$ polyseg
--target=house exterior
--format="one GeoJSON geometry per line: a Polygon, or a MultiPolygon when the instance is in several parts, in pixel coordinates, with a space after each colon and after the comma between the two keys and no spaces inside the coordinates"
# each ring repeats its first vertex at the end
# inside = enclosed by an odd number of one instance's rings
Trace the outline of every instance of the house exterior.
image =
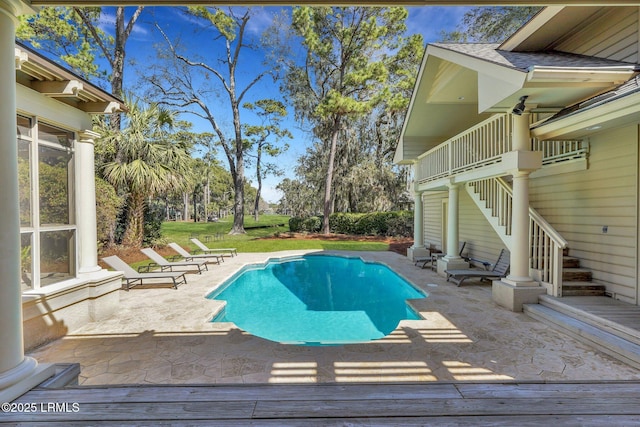
{"type": "Polygon", "coordinates": [[[120,274],[104,270],[97,264],[96,207],[93,139],[98,136],[92,130],[92,115],[120,113],[124,108],[123,102],[23,45],[16,44],[15,51],[17,147],[21,267],[20,271],[23,307],[24,347],[28,349],[64,335],[67,331],[110,316],[116,308],[119,300],[117,291],[121,288],[120,274]]]}
{"type": "Polygon", "coordinates": [[[640,61],[640,7],[548,6],[502,44],[432,44],[428,45],[395,156],[395,163],[412,166],[416,216],[414,242],[407,255],[413,258],[423,256],[431,246],[447,253],[438,264],[438,271],[469,266],[457,255],[459,242],[466,242],[465,255],[480,260],[495,260],[502,248],[511,251],[511,272],[506,278],[493,282],[492,295],[497,304],[521,312],[523,303],[534,303],[541,293],[561,297],[570,286],[563,278],[563,252],[579,259],[581,267],[588,269],[594,280],[612,298],[639,305],[639,201],[640,61]]]}

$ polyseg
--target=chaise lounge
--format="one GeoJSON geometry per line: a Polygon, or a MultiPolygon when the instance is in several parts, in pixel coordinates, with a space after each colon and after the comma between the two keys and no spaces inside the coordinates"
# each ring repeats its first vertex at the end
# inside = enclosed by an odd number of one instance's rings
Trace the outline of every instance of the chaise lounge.
{"type": "Polygon", "coordinates": [[[222,255],[212,254],[192,254],[188,252],[182,247],[174,242],[167,244],[186,261],[193,261],[202,259],[206,259],[211,260],[205,262],[217,262],[219,265],[221,260],[224,262],[224,258],[222,255]]]}
{"type": "Polygon", "coordinates": [[[200,275],[203,267],[207,271],[206,261],[173,261],[171,262],[162,257],[161,255],[151,248],[144,248],[140,251],[153,261],[153,262],[148,265],[139,268],[139,271],[143,270],[148,272],[151,268],[160,267],[161,271],[170,270],[168,271],[173,271],[173,267],[196,267],[200,275]]]}
{"type": "Polygon", "coordinates": [[[196,238],[189,239],[201,250],[206,254],[219,253],[223,256],[227,255],[232,257],[237,254],[236,248],[209,248],[196,238]]]}
{"type": "Polygon", "coordinates": [[[117,256],[114,255],[102,258],[105,263],[115,270],[123,272],[123,275],[126,282],[124,287],[127,291],[132,287],[136,285],[141,284],[144,279],[159,279],[164,278],[171,279],[173,283],[173,287],[177,289],[178,285],[187,283],[186,279],[185,272],[154,272],[144,273],[138,272],[117,256]]]}
{"type": "Polygon", "coordinates": [[[504,277],[507,275],[510,267],[510,253],[504,249],[502,249],[498,257],[491,270],[470,269],[448,270],[444,271],[447,275],[447,281],[453,281],[457,286],[461,286],[464,281],[469,278],[478,278],[482,281],[490,279],[496,279],[504,277]]]}

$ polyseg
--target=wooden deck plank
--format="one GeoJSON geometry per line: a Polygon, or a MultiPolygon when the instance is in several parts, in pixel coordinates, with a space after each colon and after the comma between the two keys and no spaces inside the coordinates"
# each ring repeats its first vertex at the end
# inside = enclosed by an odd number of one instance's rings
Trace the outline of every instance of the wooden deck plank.
{"type": "Polygon", "coordinates": [[[460,382],[437,384],[308,385],[144,386],[98,387],[80,387],[58,390],[32,390],[15,402],[78,402],[79,412],[0,413],[0,424],[33,426],[42,423],[64,426],[77,425],[168,425],[281,426],[388,426],[442,425],[451,426],[479,426],[545,425],[554,424],[584,426],[619,425],[640,425],[640,381],[578,382],[564,383],[470,383],[460,382]]]}
{"type": "Polygon", "coordinates": [[[213,420],[252,419],[256,401],[246,401],[236,402],[232,401],[218,402],[125,402],[118,401],[112,402],[110,398],[106,398],[107,403],[80,403],[78,412],[48,412],[44,411],[37,413],[4,413],[1,422],[12,421],[26,421],[35,418],[41,421],[52,421],[75,420],[79,419],[87,421],[124,421],[147,420],[170,421],[208,419],[213,420]]]}
{"type": "Polygon", "coordinates": [[[306,400],[421,399],[433,398],[440,399],[499,397],[527,397],[531,396],[546,397],[562,396],[583,397],[608,396],[617,397],[627,396],[631,397],[640,396],[640,381],[589,382],[578,381],[558,383],[550,382],[478,383],[400,384],[340,385],[325,384],[319,385],[289,385],[199,386],[153,386],[79,387],[54,390],[34,389],[14,402],[34,402],[69,401],[85,403],[103,403],[106,392],[113,401],[139,402],[212,401],[275,400],[300,400],[300,396],[304,396],[306,400]]]}
{"type": "MultiPolygon", "coordinates": [[[[451,416],[441,417],[406,417],[384,418],[329,418],[274,420],[225,420],[224,427],[246,426],[251,427],[310,427],[357,426],[368,427],[409,426],[464,427],[488,426],[503,427],[511,427],[515,425],[523,427],[538,427],[554,423],[566,427],[600,427],[604,425],[617,426],[639,425],[640,417],[636,416],[601,415],[590,416],[570,415],[546,416],[520,416],[508,415],[510,416],[466,417],[451,416]]],[[[81,421],[53,422],[32,421],[27,423],[18,423],[17,426],[34,427],[42,426],[51,427],[86,426],[86,422],[81,421]]],[[[92,422],[92,425],[106,425],[110,427],[131,426],[159,426],[159,421],[113,422],[106,421],[104,422],[92,422]]],[[[188,426],[212,426],[211,420],[194,420],[183,423],[171,421],[171,425],[175,427],[188,426]]]]}
{"type": "Polygon", "coordinates": [[[219,401],[268,400],[299,400],[301,396],[308,400],[345,399],[383,399],[462,398],[454,384],[434,384],[405,384],[337,385],[329,384],[307,385],[281,385],[187,386],[151,386],[77,387],[60,390],[33,390],[20,398],[15,402],[32,402],[71,401],[89,403],[103,403],[106,390],[113,400],[121,399],[128,402],[219,401]]]}
{"type": "Polygon", "coordinates": [[[409,415],[416,416],[463,415],[472,416],[500,415],[509,414],[542,415],[547,414],[562,415],[579,414],[583,415],[607,413],[625,415],[640,415],[640,398],[633,399],[625,398],[612,398],[605,400],[598,398],[582,398],[578,399],[564,398],[526,398],[500,399],[461,399],[387,400],[376,402],[366,400],[338,401],[288,401],[284,402],[266,401],[257,402],[254,415],[257,418],[280,418],[285,419],[295,417],[400,417],[409,415]]]}
{"type": "Polygon", "coordinates": [[[611,397],[625,397],[636,398],[640,396],[640,382],[621,382],[599,383],[595,384],[578,382],[574,383],[531,383],[503,384],[498,387],[494,384],[489,383],[481,384],[458,384],[457,387],[464,398],[493,398],[556,397],[571,396],[572,398],[593,397],[599,397],[603,399],[607,399],[611,397]]]}
{"type": "Polygon", "coordinates": [[[166,402],[152,403],[118,402],[81,404],[77,413],[69,412],[11,413],[2,414],[2,422],[24,422],[35,419],[39,421],[129,421],[161,421],[216,420],[221,421],[232,420],[267,419],[350,418],[432,417],[441,416],[499,416],[548,415],[595,415],[610,414],[640,416],[640,398],[579,398],[520,398],[498,399],[485,398],[477,399],[357,400],[323,400],[215,402],[166,402]]]}

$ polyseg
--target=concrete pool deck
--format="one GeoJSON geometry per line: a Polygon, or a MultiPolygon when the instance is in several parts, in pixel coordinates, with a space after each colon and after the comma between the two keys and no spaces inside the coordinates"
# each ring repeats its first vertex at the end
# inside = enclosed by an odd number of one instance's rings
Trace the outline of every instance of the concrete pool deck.
{"type": "Polygon", "coordinates": [[[420,382],[447,381],[552,381],[640,379],[640,371],[587,346],[521,313],[514,313],[499,307],[491,301],[491,286],[476,281],[457,287],[427,269],[416,268],[408,258],[392,252],[334,252],[385,263],[430,296],[414,305],[425,320],[402,321],[392,334],[381,340],[363,344],[316,347],[285,345],[258,338],[240,330],[230,323],[213,324],[208,322],[220,306],[219,302],[205,299],[206,295],[245,264],[265,261],[269,258],[310,253],[319,251],[289,251],[273,253],[242,253],[218,265],[213,264],[202,275],[188,274],[188,283],[175,290],[167,285],[148,285],[120,291],[120,308],[114,316],[106,320],[89,324],[28,354],[41,363],[77,362],[81,364],[80,385],[144,384],[323,383],[420,382]]]}

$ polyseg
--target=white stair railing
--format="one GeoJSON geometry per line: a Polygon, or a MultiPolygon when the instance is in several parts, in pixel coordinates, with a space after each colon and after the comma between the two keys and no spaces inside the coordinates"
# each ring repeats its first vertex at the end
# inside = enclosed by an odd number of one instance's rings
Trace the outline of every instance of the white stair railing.
{"type": "MultiPolygon", "coordinates": [[[[535,273],[535,279],[546,285],[551,295],[556,296],[561,296],[562,290],[562,273],[563,249],[567,247],[567,243],[557,231],[533,208],[529,206],[530,227],[530,267],[535,273]]],[[[468,184],[490,210],[490,214],[501,227],[501,232],[507,236],[511,236],[512,214],[512,201],[513,193],[510,185],[500,178],[495,178],[471,182],[468,184]]],[[[511,241],[506,238],[502,241],[511,241]]]]}

